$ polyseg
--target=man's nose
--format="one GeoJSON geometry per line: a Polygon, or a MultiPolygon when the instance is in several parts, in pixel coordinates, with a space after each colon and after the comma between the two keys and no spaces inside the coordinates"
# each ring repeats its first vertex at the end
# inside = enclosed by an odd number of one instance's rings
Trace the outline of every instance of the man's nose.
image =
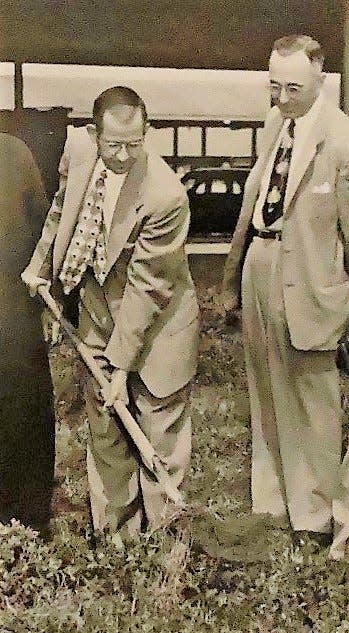
{"type": "Polygon", "coordinates": [[[284,86],[282,86],[279,98],[279,102],[282,103],[287,103],[289,99],[286,89],[284,86]]]}
{"type": "Polygon", "coordinates": [[[123,143],[119,151],[117,152],[116,153],[117,157],[120,161],[124,161],[128,159],[129,157],[129,155],[127,151],[125,143],[124,145],[123,143]]]}

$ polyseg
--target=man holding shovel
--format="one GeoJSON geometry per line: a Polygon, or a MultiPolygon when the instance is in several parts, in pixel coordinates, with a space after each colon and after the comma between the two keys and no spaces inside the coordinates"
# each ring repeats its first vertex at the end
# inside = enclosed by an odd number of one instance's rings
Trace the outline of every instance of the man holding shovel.
{"type": "Polygon", "coordinates": [[[117,401],[128,403],[141,429],[165,464],[175,487],[181,483],[190,458],[191,428],[188,406],[189,383],[196,369],[198,322],[198,307],[184,249],[189,223],[189,208],[185,192],[175,175],[162,159],[145,150],[144,143],[147,126],[147,115],[144,103],[134,91],[125,87],[114,87],[103,92],[95,101],[93,111],[94,125],[70,130],[60,165],[60,186],[47,217],[41,237],[23,277],[31,292],[52,281],[53,292],[59,296],[76,294],[79,305],[79,335],[110,380],[102,392],[92,376],[86,388],[86,398],[90,433],[87,462],[94,530],[111,529],[126,537],[134,535],[148,522],[153,523],[160,519],[166,509],[166,498],[154,475],[141,464],[138,453],[120,421],[110,408],[117,401]]]}

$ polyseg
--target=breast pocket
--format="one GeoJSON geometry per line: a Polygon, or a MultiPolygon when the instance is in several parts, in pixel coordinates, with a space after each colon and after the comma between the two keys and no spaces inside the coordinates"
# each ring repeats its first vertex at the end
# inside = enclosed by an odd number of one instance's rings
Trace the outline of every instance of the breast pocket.
{"type": "Polygon", "coordinates": [[[337,211],[337,199],[334,191],[328,192],[319,192],[312,190],[308,195],[304,201],[305,209],[308,208],[310,215],[316,219],[323,220],[327,218],[331,218],[332,215],[336,215],[337,211]]]}

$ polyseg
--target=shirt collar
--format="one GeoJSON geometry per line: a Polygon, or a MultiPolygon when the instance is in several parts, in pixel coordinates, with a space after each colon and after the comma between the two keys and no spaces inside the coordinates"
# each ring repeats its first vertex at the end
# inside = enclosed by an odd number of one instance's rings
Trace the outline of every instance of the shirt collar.
{"type": "Polygon", "coordinates": [[[111,180],[123,182],[125,179],[127,174],[121,173],[123,174],[117,174],[106,167],[101,157],[98,157],[95,169],[97,173],[98,172],[106,171],[108,180],[111,180]]]}

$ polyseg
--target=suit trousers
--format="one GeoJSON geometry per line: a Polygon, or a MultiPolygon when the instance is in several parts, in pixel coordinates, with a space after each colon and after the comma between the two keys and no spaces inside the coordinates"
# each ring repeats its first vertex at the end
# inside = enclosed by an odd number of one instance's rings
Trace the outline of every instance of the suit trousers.
{"type": "Polygon", "coordinates": [[[287,514],[294,530],[331,532],[332,507],[338,481],[341,455],[341,414],[339,377],[335,362],[335,351],[304,351],[295,349],[291,344],[284,305],[282,279],[282,243],[276,240],[255,237],[249,248],[244,265],[242,281],[243,334],[250,402],[252,434],[252,511],[258,513],[268,513],[279,516],[287,514]]]}
{"type": "MultiPolygon", "coordinates": [[[[143,466],[136,450],[117,416],[104,409],[99,397],[97,384],[92,378],[86,386],[86,396],[90,435],[87,454],[87,465],[94,530],[101,531],[107,527],[111,532],[120,532],[122,538],[134,537],[146,524],[154,525],[166,515],[167,499],[153,475],[143,466]]],[[[167,397],[157,398],[151,394],[137,373],[129,373],[128,385],[131,411],[158,455],[165,463],[174,485],[180,485],[190,461],[191,447],[191,421],[188,410],[189,386],[183,388],[167,397]]]]}
{"type": "MultiPolygon", "coordinates": [[[[104,409],[99,394],[100,388],[92,377],[87,382],[85,392],[89,430],[89,438],[87,454],[87,466],[93,522],[96,531],[107,529],[113,532],[120,532],[122,538],[132,537],[148,523],[156,523],[166,511],[167,501],[153,475],[142,465],[137,451],[116,414],[104,409]]],[[[158,456],[164,460],[174,485],[179,486],[190,461],[191,447],[191,421],[188,405],[190,389],[189,384],[165,397],[154,397],[135,370],[128,373],[128,388],[130,403],[130,411],[152,445],[158,456]]],[[[109,286],[100,287],[89,269],[85,276],[79,304],[79,336],[92,352],[102,356],[113,330],[114,322],[107,301],[107,292],[114,297],[110,301],[114,310],[114,319],[117,319],[117,311],[122,299],[122,289],[115,282],[112,293],[109,286]]]]}

